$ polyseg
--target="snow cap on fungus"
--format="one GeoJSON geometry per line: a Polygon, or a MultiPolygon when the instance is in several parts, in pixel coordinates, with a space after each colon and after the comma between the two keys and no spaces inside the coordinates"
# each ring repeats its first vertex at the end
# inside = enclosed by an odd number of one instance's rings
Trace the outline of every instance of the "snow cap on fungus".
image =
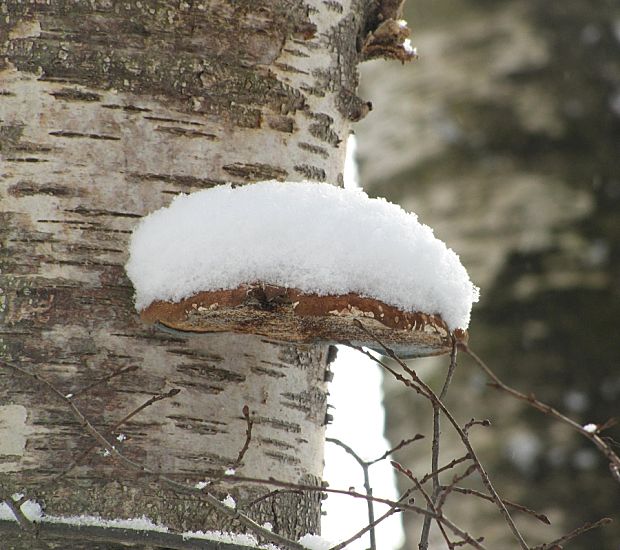
{"type": "Polygon", "coordinates": [[[472,306],[479,294],[457,256],[411,213],[382,199],[371,199],[360,189],[343,189],[325,183],[267,181],[240,187],[226,185],[175,198],[169,207],[161,209],[144,218],[133,233],[126,270],[136,289],[136,306],[146,320],[158,322],[177,329],[204,332],[228,330],[261,334],[288,341],[359,340],[363,332],[353,320],[362,321],[369,330],[382,338],[402,332],[395,343],[404,345],[412,333],[441,334],[441,339],[466,331],[472,306]],[[343,326],[357,327],[355,331],[343,330],[343,326]]]}

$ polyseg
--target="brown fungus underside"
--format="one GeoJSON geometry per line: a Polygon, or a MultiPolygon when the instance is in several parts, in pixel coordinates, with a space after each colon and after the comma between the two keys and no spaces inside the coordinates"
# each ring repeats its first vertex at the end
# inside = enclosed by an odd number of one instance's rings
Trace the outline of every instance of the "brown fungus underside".
{"type": "Polygon", "coordinates": [[[369,347],[381,351],[381,345],[374,337],[403,357],[417,357],[446,354],[451,350],[453,337],[458,341],[466,341],[467,333],[459,328],[451,333],[441,316],[417,312],[405,312],[374,298],[364,297],[354,293],[322,296],[304,293],[297,289],[261,284],[250,284],[231,290],[203,291],[178,302],[156,301],[140,312],[142,319],[176,331],[206,333],[211,332],[229,332],[257,334],[275,340],[291,342],[315,342],[350,343],[369,347]]]}

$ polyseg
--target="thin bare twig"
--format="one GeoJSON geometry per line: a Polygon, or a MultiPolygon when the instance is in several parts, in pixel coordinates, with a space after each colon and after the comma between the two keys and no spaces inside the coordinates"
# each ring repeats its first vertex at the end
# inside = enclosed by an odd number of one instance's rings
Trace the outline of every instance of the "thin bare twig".
{"type": "MultiPolygon", "coordinates": [[[[395,461],[391,461],[391,465],[399,472],[407,477],[411,481],[414,483],[415,489],[419,491],[423,496],[427,505],[427,509],[431,511],[435,516],[436,523],[449,549],[449,550],[453,550],[453,545],[448,536],[441,522],[442,512],[435,507],[435,503],[416,477],[412,474],[411,470],[405,468],[395,461]]],[[[426,515],[425,520],[430,517],[426,515]]]]}
{"type": "MultiPolygon", "coordinates": [[[[394,447],[388,450],[379,457],[370,461],[365,461],[349,446],[340,440],[335,438],[326,438],[326,441],[337,445],[342,448],[355,459],[363,470],[364,478],[364,487],[368,496],[372,496],[373,492],[370,482],[370,477],[369,470],[371,466],[385,459],[393,453],[420,439],[425,437],[421,434],[417,434],[413,437],[402,441],[394,447]]],[[[371,550],[376,550],[376,536],[375,527],[381,520],[375,521],[373,501],[368,499],[368,525],[359,536],[362,536],[365,532],[369,531],[370,545],[371,550]]],[[[352,540],[359,537],[354,536],[352,540]]]]}
{"type": "Polygon", "coordinates": [[[229,507],[214,496],[209,493],[176,481],[126,457],[117,450],[115,446],[102,435],[82,413],[75,404],[46,379],[15,364],[0,359],[0,364],[34,380],[43,385],[54,395],[67,404],[84,429],[119,462],[129,468],[154,477],[180,492],[194,494],[200,494],[204,500],[219,512],[239,522],[252,532],[268,541],[278,544],[293,550],[304,550],[300,544],[267,529],[258,524],[248,517],[237,510],[229,507]]]}
{"type": "Polygon", "coordinates": [[[603,518],[593,523],[588,522],[567,534],[551,542],[534,547],[530,550],[550,550],[561,549],[563,544],[590,530],[604,526],[612,522],[612,519],[608,518],[603,518]]]}
{"type": "Polygon", "coordinates": [[[238,454],[237,458],[235,460],[227,469],[223,469],[213,477],[209,483],[211,487],[215,485],[225,477],[228,477],[228,471],[231,470],[234,472],[242,465],[243,459],[249,448],[251,442],[253,426],[254,422],[251,417],[249,406],[247,404],[242,407],[242,415],[246,422],[246,435],[244,443],[238,454]]]}
{"type": "MultiPolygon", "coordinates": [[[[361,537],[370,530],[376,528],[376,526],[394,514],[402,511],[398,508],[392,507],[384,514],[376,520],[369,524],[349,538],[330,548],[329,550],[341,550],[345,548],[350,544],[361,537]]],[[[399,500],[399,502],[407,499],[411,493],[411,490],[407,490],[399,500]]]]}
{"type": "MultiPolygon", "coordinates": [[[[433,491],[431,501],[434,508],[438,500],[440,491],[440,484],[439,475],[437,471],[439,467],[440,439],[440,408],[436,403],[431,401],[433,408],[433,435],[431,457],[431,471],[436,473],[432,476],[433,484],[433,491]]],[[[444,384],[438,399],[442,402],[447,394],[449,386],[456,368],[456,362],[457,350],[456,339],[452,336],[452,345],[450,363],[444,384]]],[[[427,550],[431,524],[429,516],[424,519],[419,545],[418,546],[420,550],[427,550]]]]}
{"type": "MultiPolygon", "coordinates": [[[[124,417],[115,423],[109,431],[113,434],[123,425],[139,413],[156,402],[172,397],[178,394],[182,390],[174,388],[167,392],[160,394],[156,394],[134,409],[124,417]]],[[[100,445],[92,444],[80,453],[71,463],[66,469],[53,477],[43,485],[38,488],[41,489],[52,485],[56,483],[61,479],[66,476],[100,445]]]]}
{"type": "MultiPolygon", "coordinates": [[[[470,544],[469,542],[465,540],[461,540],[453,543],[454,548],[462,547],[468,544],[470,544]]],[[[482,543],[484,541],[484,537],[482,536],[475,539],[475,540],[480,543],[482,543]]]]}
{"type": "Polygon", "coordinates": [[[387,458],[394,453],[398,451],[412,443],[424,438],[425,436],[421,434],[417,434],[413,437],[408,439],[403,440],[395,446],[388,450],[379,457],[369,462],[368,464],[372,465],[381,461],[387,458]]]}
{"type": "Polygon", "coordinates": [[[157,394],[153,396],[132,411],[120,420],[116,422],[110,431],[113,433],[122,425],[129,421],[129,420],[148,407],[155,403],[164,399],[170,398],[176,396],[182,391],[178,388],[174,388],[163,394],[157,394]]]}
{"type": "MultiPolygon", "coordinates": [[[[370,482],[369,471],[370,463],[365,461],[349,446],[338,439],[332,438],[326,438],[326,441],[337,445],[343,449],[357,461],[363,471],[364,479],[364,487],[367,495],[372,497],[373,491],[370,482]]],[[[375,522],[373,500],[367,500],[368,525],[373,526],[369,528],[370,548],[372,550],[376,550],[376,534],[374,526],[375,522]]]]}
{"type": "Polygon", "coordinates": [[[454,476],[450,484],[446,486],[440,487],[439,496],[436,503],[437,509],[441,510],[442,509],[446,499],[452,490],[455,485],[476,471],[476,465],[472,464],[463,472],[454,476]]]}
{"type": "Polygon", "coordinates": [[[471,420],[467,422],[463,428],[464,433],[469,434],[469,432],[470,428],[476,425],[478,425],[482,427],[488,427],[492,426],[490,420],[486,419],[482,420],[477,420],[473,418],[471,420]]]}
{"type": "Polygon", "coordinates": [[[134,371],[139,369],[139,366],[135,365],[125,367],[115,371],[108,375],[100,379],[94,381],[90,384],[84,387],[77,390],[71,394],[67,394],[67,397],[71,398],[75,398],[91,390],[97,386],[101,385],[108,382],[114,378],[134,371]]]}
{"type": "Polygon", "coordinates": [[[236,469],[242,465],[243,459],[245,455],[249,448],[252,436],[253,422],[248,405],[244,405],[242,412],[243,416],[246,421],[246,438],[243,446],[239,452],[237,458],[235,462],[232,466],[232,469],[236,469]]]}
{"type": "Polygon", "coordinates": [[[296,494],[300,495],[303,494],[303,491],[296,489],[280,489],[278,490],[271,491],[265,494],[260,496],[255,499],[244,505],[244,508],[250,508],[259,503],[270,498],[273,498],[281,494],[296,494]]]}
{"type": "Polygon", "coordinates": [[[397,356],[395,352],[381,341],[361,323],[357,325],[379,344],[386,354],[397,362],[411,377],[411,382],[393,370],[371,354],[349,342],[347,345],[370,357],[399,380],[423,395],[439,406],[441,410],[458,434],[476,466],[483,483],[490,494],[518,543],[523,550],[528,550],[528,546],[503,502],[494,487],[485,469],[479,460],[467,436],[451,413],[439,399],[429,386],[425,384],[411,368],[397,356]]]}
{"type": "MultiPolygon", "coordinates": [[[[305,491],[318,491],[335,494],[347,495],[359,499],[372,500],[373,502],[387,505],[391,507],[413,512],[418,514],[436,516],[424,508],[415,505],[411,503],[403,503],[375,496],[371,496],[351,490],[338,489],[286,482],[272,478],[266,479],[241,476],[229,476],[234,480],[250,483],[295,489],[305,491]]],[[[464,530],[460,528],[445,516],[441,516],[441,521],[456,535],[461,538],[470,538],[473,546],[479,550],[485,550],[484,547],[472,539],[464,530]]]]}
{"type": "MultiPolygon", "coordinates": [[[[551,523],[547,516],[541,513],[538,513],[522,505],[506,499],[503,499],[505,505],[530,515],[534,517],[543,523],[550,525],[551,523]]],[[[493,503],[493,499],[488,495],[474,489],[456,486],[453,486],[451,491],[467,495],[473,495],[493,503]]]]}
{"type": "MultiPolygon", "coordinates": [[[[482,359],[465,344],[460,344],[460,346],[475,362],[487,375],[492,381],[491,386],[527,403],[534,408],[549,416],[554,418],[569,426],[594,443],[595,446],[602,452],[609,462],[609,467],[613,477],[616,481],[620,482],[620,457],[614,452],[612,448],[599,434],[601,427],[594,431],[590,431],[575,421],[561,413],[556,409],[544,403],[536,398],[534,394],[527,395],[509,386],[502,381],[482,359]]],[[[603,426],[613,425],[613,419],[611,425],[609,420],[603,426]]]]}
{"type": "MultiPolygon", "coordinates": [[[[463,462],[471,458],[469,454],[467,454],[459,458],[454,459],[449,463],[440,468],[436,471],[437,474],[451,469],[463,462]]],[[[430,472],[420,479],[420,483],[424,484],[430,479],[432,479],[435,474],[435,472],[430,472]]]]}

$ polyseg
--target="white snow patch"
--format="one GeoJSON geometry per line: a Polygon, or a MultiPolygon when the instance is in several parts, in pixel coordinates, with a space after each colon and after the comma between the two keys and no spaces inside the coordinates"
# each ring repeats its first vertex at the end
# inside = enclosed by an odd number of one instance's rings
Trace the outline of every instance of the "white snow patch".
{"type": "Polygon", "coordinates": [[[583,429],[587,432],[593,434],[597,432],[598,428],[599,427],[595,424],[593,423],[589,423],[585,425],[584,424],[583,429]]]}
{"type": "Polygon", "coordinates": [[[403,45],[404,50],[409,54],[416,56],[417,56],[417,48],[413,47],[410,39],[408,38],[404,40],[403,45]]]}
{"type": "Polygon", "coordinates": [[[231,495],[227,495],[223,501],[222,500],[223,504],[232,509],[235,509],[236,507],[236,503],[234,499],[231,495]]]}
{"type": "Polygon", "coordinates": [[[357,156],[357,140],[354,134],[350,133],[347,139],[345,160],[343,170],[344,189],[354,189],[360,187],[359,178],[359,172],[358,165],[356,160],[357,156]]]}
{"type": "Polygon", "coordinates": [[[47,515],[42,518],[42,521],[50,523],[60,523],[85,526],[99,526],[104,527],[163,532],[168,532],[168,528],[163,525],[154,523],[153,521],[144,515],[140,517],[125,519],[107,519],[96,516],[85,515],[73,516],[49,516],[47,515]]]}
{"type": "MultiPolygon", "coordinates": [[[[41,506],[35,501],[29,500],[22,504],[21,509],[27,519],[37,522],[64,524],[82,526],[93,526],[161,532],[169,532],[168,527],[155,523],[146,516],[127,519],[105,519],[98,516],[83,515],[67,516],[53,516],[43,514],[41,506]]],[[[182,533],[183,538],[188,539],[194,538],[204,539],[250,547],[259,547],[268,550],[279,550],[272,544],[260,545],[255,536],[248,534],[238,534],[219,531],[187,531],[182,533]]],[[[0,503],[0,520],[11,520],[18,521],[5,503],[0,503]]]]}
{"type": "Polygon", "coordinates": [[[450,329],[468,328],[472,303],[478,300],[478,292],[456,254],[432,234],[432,229],[419,222],[416,215],[382,199],[371,199],[361,189],[344,189],[323,183],[266,181],[238,188],[226,185],[175,198],[171,205],[146,216],[135,230],[131,240],[130,255],[126,270],[136,289],[136,307],[140,311],[156,300],[178,301],[200,291],[233,289],[242,284],[260,282],[292,288],[321,295],[334,295],[352,292],[378,299],[404,310],[440,314],[450,329]]]}
{"type": "Polygon", "coordinates": [[[312,534],[307,534],[302,537],[298,541],[301,545],[310,550],[328,550],[332,546],[331,542],[325,539],[320,536],[312,534]]]}
{"type": "MultiPolygon", "coordinates": [[[[20,510],[29,521],[39,521],[42,516],[42,507],[35,501],[31,500],[27,500],[20,506],[20,510]]],[[[0,520],[17,520],[10,508],[9,508],[5,502],[0,502],[0,520]]],[[[19,500],[20,497],[16,499],[17,494],[12,497],[15,500],[19,500]]]]}
{"type": "MultiPolygon", "coordinates": [[[[183,533],[183,538],[195,538],[211,540],[225,543],[236,544],[240,546],[255,547],[259,547],[259,542],[253,535],[247,534],[237,534],[219,531],[188,531],[183,533]]],[[[260,548],[271,550],[279,550],[276,546],[269,544],[265,545],[260,545],[260,548]]]]}
{"type": "Polygon", "coordinates": [[[199,481],[201,482],[197,482],[194,486],[195,488],[200,490],[203,489],[209,485],[210,484],[206,481],[199,481]]]}

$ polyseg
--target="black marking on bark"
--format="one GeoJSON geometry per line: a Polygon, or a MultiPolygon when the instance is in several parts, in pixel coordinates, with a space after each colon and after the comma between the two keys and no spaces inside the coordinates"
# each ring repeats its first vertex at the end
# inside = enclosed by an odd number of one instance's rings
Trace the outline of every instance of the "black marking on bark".
{"type": "Polygon", "coordinates": [[[56,149],[46,146],[34,143],[22,141],[14,147],[14,152],[29,153],[47,153],[52,152],[56,149]]]}
{"type": "Polygon", "coordinates": [[[307,414],[310,412],[311,405],[308,403],[303,403],[298,400],[294,400],[291,396],[290,401],[281,401],[280,404],[284,407],[294,410],[297,410],[307,414]]]}
{"type": "Polygon", "coordinates": [[[131,234],[133,230],[129,230],[113,229],[100,227],[98,224],[91,223],[82,228],[83,231],[87,231],[107,233],[118,234],[131,234]]]}
{"type": "Polygon", "coordinates": [[[196,358],[201,360],[210,361],[222,362],[225,359],[221,356],[202,349],[195,350],[183,348],[168,348],[167,352],[170,353],[181,356],[188,357],[196,358]]]}
{"type": "Polygon", "coordinates": [[[48,162],[48,160],[46,159],[42,159],[35,157],[29,157],[17,158],[13,157],[11,158],[6,158],[4,159],[8,162],[28,162],[32,163],[39,162],[48,162]]]}
{"type": "Polygon", "coordinates": [[[340,14],[343,13],[343,7],[340,3],[335,0],[323,0],[323,4],[330,10],[340,14]]]}
{"type": "Polygon", "coordinates": [[[98,261],[90,258],[87,262],[83,261],[57,260],[53,263],[60,265],[64,265],[81,267],[85,269],[93,268],[98,267],[117,267],[119,262],[108,262],[98,261]]]}
{"type": "Polygon", "coordinates": [[[121,139],[120,137],[101,134],[89,133],[88,134],[84,133],[68,131],[53,131],[48,134],[55,137],[74,138],[86,138],[98,140],[107,140],[118,141],[121,139]]]}
{"type": "Polygon", "coordinates": [[[228,433],[228,431],[219,426],[220,423],[214,422],[210,420],[193,417],[190,417],[182,415],[167,415],[166,418],[172,420],[177,428],[189,431],[192,433],[204,435],[215,435],[221,433],[228,433]]]}
{"type": "Polygon", "coordinates": [[[323,147],[304,142],[301,142],[296,145],[301,149],[307,151],[320,156],[324,158],[328,158],[329,154],[327,150],[323,147]]]}
{"type": "Polygon", "coordinates": [[[277,63],[277,62],[273,65],[284,72],[294,73],[299,74],[309,75],[309,73],[307,72],[287,64],[281,63],[277,63]]]}
{"type": "Polygon", "coordinates": [[[284,48],[284,50],[283,51],[297,57],[306,58],[310,57],[309,55],[305,53],[298,49],[292,49],[284,48]]]}
{"type": "Polygon", "coordinates": [[[130,334],[122,333],[111,333],[111,336],[122,338],[134,339],[135,338],[143,340],[152,341],[163,344],[181,343],[185,343],[188,337],[181,337],[160,331],[155,332],[132,333],[130,334]]]}
{"type": "Polygon", "coordinates": [[[276,115],[272,116],[267,116],[267,122],[269,127],[274,130],[286,133],[292,133],[294,129],[294,121],[292,118],[285,116],[279,116],[276,115]]]}
{"type": "Polygon", "coordinates": [[[313,41],[308,41],[308,42],[293,38],[291,42],[299,46],[301,46],[309,50],[317,50],[321,48],[322,47],[320,43],[313,41]]]}
{"type": "Polygon", "coordinates": [[[332,130],[331,126],[334,121],[329,115],[322,113],[315,113],[310,116],[317,121],[309,125],[309,131],[312,136],[337,148],[342,141],[336,132],[332,130]]]}
{"type": "Polygon", "coordinates": [[[271,361],[261,360],[260,363],[263,364],[269,365],[282,369],[289,369],[290,365],[286,363],[280,363],[271,361]]]}
{"type": "Polygon", "coordinates": [[[86,216],[91,216],[96,217],[107,216],[129,218],[140,218],[143,216],[138,213],[121,212],[115,211],[110,211],[102,209],[91,209],[81,206],[71,209],[67,209],[63,210],[66,212],[74,213],[86,216]]]}
{"type": "Polygon", "coordinates": [[[93,92],[87,92],[83,91],[73,88],[64,88],[57,91],[50,92],[50,94],[56,99],[67,101],[72,101],[95,102],[101,100],[101,95],[93,92]]]}
{"type": "Polygon", "coordinates": [[[198,122],[179,119],[167,117],[151,116],[144,116],[144,119],[149,120],[160,122],[180,123],[189,125],[200,126],[204,126],[204,124],[198,122]]]}
{"type": "Polygon", "coordinates": [[[271,451],[264,451],[264,455],[268,456],[274,459],[279,462],[294,465],[300,464],[300,459],[295,456],[283,452],[271,451]]]}
{"type": "Polygon", "coordinates": [[[273,438],[267,437],[256,437],[256,441],[281,449],[288,450],[294,450],[295,446],[288,443],[284,441],[273,438]]]}
{"type": "Polygon", "coordinates": [[[104,252],[113,253],[123,253],[127,252],[123,249],[118,249],[102,247],[98,245],[92,246],[83,244],[81,245],[67,245],[67,250],[74,252],[100,253],[104,252]]]}
{"type": "Polygon", "coordinates": [[[265,367],[255,366],[251,367],[251,371],[256,374],[269,376],[273,378],[282,378],[286,377],[286,374],[278,371],[274,369],[270,369],[265,367]]]}
{"type": "Polygon", "coordinates": [[[210,140],[216,140],[217,136],[214,134],[207,133],[192,129],[188,129],[179,127],[173,127],[159,126],[155,128],[155,131],[169,134],[180,137],[189,138],[202,138],[210,140]]]}
{"type": "Polygon", "coordinates": [[[288,175],[286,170],[268,164],[258,163],[234,163],[223,166],[223,170],[235,177],[250,181],[273,179],[284,181],[288,175]]]}
{"type": "Polygon", "coordinates": [[[338,348],[333,345],[329,345],[327,353],[326,362],[328,365],[332,363],[337,357],[338,352],[338,348]]]}
{"type": "Polygon", "coordinates": [[[38,79],[38,80],[42,82],[49,82],[71,84],[75,84],[76,82],[72,79],[55,76],[45,74],[38,79]]]}
{"type": "Polygon", "coordinates": [[[326,180],[326,174],[323,169],[312,166],[305,164],[295,165],[294,167],[295,171],[301,174],[309,180],[318,181],[322,182],[326,180]]]}
{"type": "Polygon", "coordinates": [[[302,432],[301,428],[298,424],[277,419],[273,418],[264,417],[256,415],[253,419],[255,424],[265,424],[270,426],[274,429],[280,430],[285,432],[296,433],[300,433],[302,432]]]}
{"type": "Polygon", "coordinates": [[[37,219],[37,222],[41,223],[60,224],[83,226],[89,226],[94,225],[93,222],[89,222],[80,220],[66,220],[44,219],[37,219]]]}
{"type": "Polygon", "coordinates": [[[193,176],[180,174],[164,174],[144,173],[128,172],[125,177],[130,181],[158,181],[176,184],[180,187],[184,188],[191,187],[195,187],[203,189],[208,188],[227,183],[227,180],[222,180],[210,178],[201,178],[193,176]]]}
{"type": "Polygon", "coordinates": [[[229,370],[220,368],[212,365],[202,363],[200,364],[179,364],[176,368],[177,371],[184,374],[188,374],[192,376],[200,376],[210,380],[220,382],[241,383],[245,381],[246,377],[242,375],[229,370]]]}
{"type": "Polygon", "coordinates": [[[151,112],[152,110],[148,108],[139,107],[132,105],[105,104],[100,107],[107,109],[121,109],[125,111],[132,112],[151,112]]]}
{"type": "Polygon", "coordinates": [[[174,379],[176,380],[171,381],[176,385],[181,386],[185,388],[191,388],[200,392],[201,395],[204,394],[218,395],[226,389],[221,386],[193,381],[174,379]]]}
{"type": "Polygon", "coordinates": [[[300,84],[300,89],[307,93],[316,97],[322,98],[326,96],[326,91],[325,89],[320,87],[321,86],[310,86],[303,84],[301,86],[300,84]]]}

